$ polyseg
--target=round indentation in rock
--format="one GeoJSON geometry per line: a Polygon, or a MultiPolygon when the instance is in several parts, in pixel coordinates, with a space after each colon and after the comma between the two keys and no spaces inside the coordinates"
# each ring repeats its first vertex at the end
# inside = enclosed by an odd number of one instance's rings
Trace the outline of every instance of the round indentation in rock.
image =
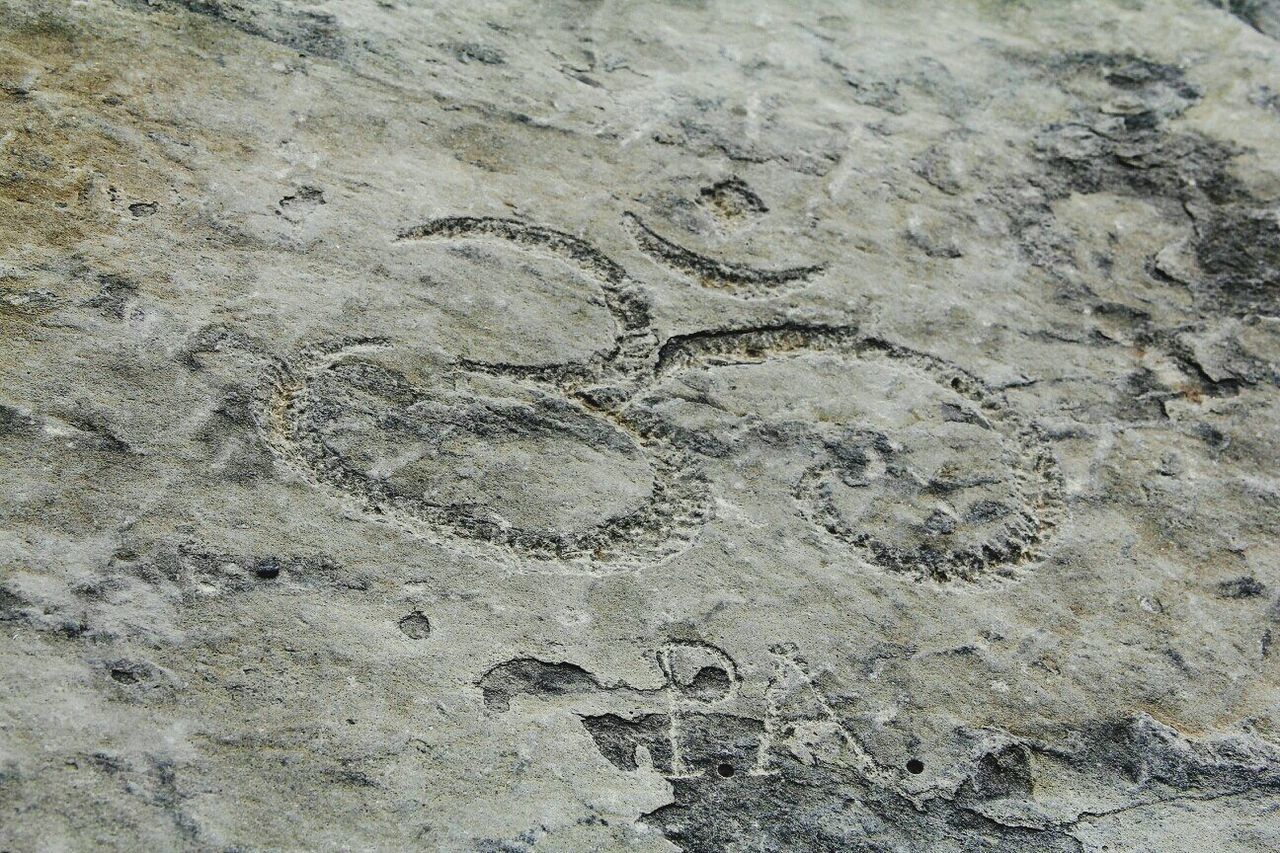
{"type": "Polygon", "coordinates": [[[266,579],[274,579],[278,577],[281,570],[280,561],[273,557],[268,557],[257,561],[254,567],[254,572],[259,578],[266,579]]]}
{"type": "Polygon", "coordinates": [[[399,629],[403,634],[411,639],[418,640],[427,639],[431,633],[431,626],[428,617],[420,611],[413,611],[399,620],[397,624],[399,629]]]}
{"type": "Polygon", "coordinates": [[[685,468],[686,454],[563,397],[514,378],[446,367],[424,376],[371,347],[342,347],[331,353],[314,354],[280,382],[270,408],[269,429],[280,452],[315,479],[364,500],[375,511],[422,522],[442,532],[494,544],[534,560],[594,567],[625,566],[675,552],[700,521],[702,485],[697,473],[685,468]]]}
{"type": "Polygon", "coordinates": [[[432,221],[400,233],[395,252],[399,258],[391,265],[404,265],[423,287],[417,295],[452,317],[450,324],[439,332],[445,337],[445,346],[473,367],[496,368],[512,374],[543,377],[593,377],[610,366],[626,369],[647,342],[650,346],[648,302],[627,280],[624,270],[584,240],[555,230],[507,219],[454,217],[432,221]]]}
{"type": "MultiPolygon", "coordinates": [[[[722,454],[742,452],[749,439],[767,449],[761,453],[782,476],[795,476],[794,494],[805,517],[884,568],[938,579],[967,578],[1034,559],[1055,518],[1059,500],[1056,464],[1033,428],[1024,423],[974,377],[938,359],[836,328],[792,327],[689,337],[664,346],[662,369],[673,381],[665,410],[654,404],[683,442],[722,454]]],[[[662,387],[649,400],[665,396],[662,387]]]]}

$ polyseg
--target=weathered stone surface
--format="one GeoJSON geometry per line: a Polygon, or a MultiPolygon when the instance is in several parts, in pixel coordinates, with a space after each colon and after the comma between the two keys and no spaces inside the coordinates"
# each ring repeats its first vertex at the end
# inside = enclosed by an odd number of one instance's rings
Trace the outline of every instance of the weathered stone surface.
{"type": "Polygon", "coordinates": [[[1280,15],[1271,0],[874,2],[430,3],[417,0],[0,0],[0,849],[167,849],[1275,851],[1280,844],[1280,15]]]}

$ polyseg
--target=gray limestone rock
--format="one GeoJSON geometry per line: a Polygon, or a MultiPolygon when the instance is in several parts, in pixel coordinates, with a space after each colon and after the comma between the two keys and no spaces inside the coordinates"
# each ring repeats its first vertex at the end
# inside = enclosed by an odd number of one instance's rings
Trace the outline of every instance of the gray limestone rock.
{"type": "Polygon", "coordinates": [[[257,0],[0,0],[0,850],[1275,851],[1280,842],[1280,10],[1272,0],[960,0],[956,2],[257,0]]]}

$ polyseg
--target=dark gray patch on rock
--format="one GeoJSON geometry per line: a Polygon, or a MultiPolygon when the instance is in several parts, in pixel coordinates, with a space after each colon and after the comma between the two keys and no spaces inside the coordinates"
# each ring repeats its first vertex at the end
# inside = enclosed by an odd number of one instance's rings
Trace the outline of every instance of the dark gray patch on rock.
{"type": "Polygon", "coordinates": [[[127,660],[119,660],[107,664],[107,670],[111,679],[119,684],[128,685],[136,684],[153,676],[151,668],[145,664],[127,660]]]}
{"type": "Polygon", "coordinates": [[[415,611],[400,619],[397,624],[399,629],[403,634],[411,639],[420,640],[428,638],[431,633],[431,626],[428,617],[420,611],[415,611]]]}
{"type": "MultiPolygon", "coordinates": [[[[1053,231],[1048,203],[1073,193],[1089,194],[1106,192],[1139,197],[1155,205],[1171,223],[1192,225],[1191,253],[1199,263],[1198,275],[1180,281],[1194,293],[1197,307],[1211,315],[1273,314],[1280,310],[1280,225],[1270,204],[1254,197],[1231,171],[1231,162],[1244,151],[1236,146],[1198,133],[1171,131],[1167,123],[1203,97],[1199,89],[1187,82],[1181,69],[1128,54],[1090,53],[1067,54],[1043,65],[1062,77],[1062,89],[1076,101],[1074,121],[1046,125],[1035,138],[1035,151],[1045,171],[1029,180],[1043,195],[1042,203],[1029,203],[1015,192],[1005,202],[1031,262],[1049,271],[1072,263],[1070,239],[1053,231]]],[[[1152,275],[1170,277],[1156,264],[1152,275]]]]}
{"type": "Polygon", "coordinates": [[[242,0],[167,0],[173,5],[189,12],[222,22],[247,34],[262,38],[305,54],[334,59],[342,57],[346,49],[336,18],[331,14],[303,9],[295,9],[278,2],[246,2],[242,0]]]}
{"type": "MultiPolygon", "coordinates": [[[[684,851],[723,850],[742,838],[751,838],[761,849],[799,851],[862,851],[938,849],[939,843],[956,850],[1077,851],[1085,849],[1069,832],[1071,824],[1037,826],[1033,796],[1036,774],[1072,770],[1128,788],[1132,803],[1229,795],[1251,789],[1280,790],[1280,766],[1275,755],[1257,744],[1196,744],[1145,716],[1095,722],[1051,733],[1034,741],[1013,742],[980,755],[954,799],[927,798],[918,806],[896,791],[870,783],[865,776],[848,768],[803,762],[788,753],[775,753],[769,770],[761,774],[725,773],[722,766],[747,760],[757,730],[719,715],[706,715],[692,722],[700,736],[685,739],[690,764],[698,770],[671,779],[675,801],[642,817],[684,851]],[[1012,819],[990,815],[1019,813],[1025,808],[1025,817],[1012,819]],[[1034,753],[1042,769],[1033,773],[1031,757],[1034,753]],[[1000,801],[999,813],[986,805],[1000,801]]],[[[598,728],[592,734],[603,751],[628,743],[613,726],[602,736],[598,728]]],[[[647,719],[636,721],[635,743],[643,741],[652,725],[647,719]]]]}
{"type": "Polygon", "coordinates": [[[26,438],[34,437],[39,431],[39,425],[35,418],[22,412],[12,406],[0,405],[0,436],[14,436],[26,438]]]}
{"type": "Polygon", "coordinates": [[[4,587],[0,587],[0,621],[19,621],[22,617],[22,609],[26,603],[21,597],[4,587]]]}
{"type": "Polygon", "coordinates": [[[1238,313],[1280,314],[1280,211],[1247,205],[1222,205],[1210,209],[1207,215],[1197,218],[1195,252],[1199,264],[1206,277],[1204,283],[1205,291],[1214,301],[1230,306],[1238,313]]]}
{"type": "Polygon", "coordinates": [[[1164,126],[1202,98],[1200,90],[1186,81],[1183,70],[1133,55],[1087,52],[1067,54],[1048,61],[1045,67],[1076,102],[1074,122],[1048,125],[1036,138],[1036,150],[1048,167],[1047,180],[1039,181],[1052,199],[1069,193],[1120,192],[1179,204],[1201,199],[1220,204],[1240,197],[1244,188],[1227,172],[1227,163],[1238,151],[1222,142],[1192,133],[1172,133],[1164,126]]]}
{"type": "Polygon", "coordinates": [[[638,769],[637,751],[640,746],[647,750],[655,768],[671,767],[672,753],[669,735],[670,717],[664,714],[650,713],[628,718],[612,714],[582,717],[582,723],[603,756],[621,770],[630,771],[638,769]]]}
{"type": "Polygon", "coordinates": [[[1276,0],[1208,0],[1211,4],[1228,12],[1258,32],[1280,40],[1280,2],[1276,0]]]}
{"type": "Polygon", "coordinates": [[[589,672],[576,664],[561,662],[548,662],[530,658],[520,658],[497,665],[488,671],[478,682],[486,708],[498,711],[507,711],[514,697],[524,694],[559,696],[586,693],[602,689],[600,682],[589,672]]]}
{"type": "Polygon", "coordinates": [[[825,764],[808,765],[787,754],[777,758],[767,773],[753,774],[728,770],[749,757],[742,755],[742,744],[750,742],[752,735],[739,724],[707,715],[704,743],[692,747],[691,762],[703,772],[671,780],[674,802],[645,815],[642,819],[683,850],[692,853],[730,849],[735,842],[749,837],[759,849],[834,853],[847,851],[928,850],[944,842],[957,850],[1081,851],[1080,843],[1063,831],[1007,826],[942,799],[930,799],[919,809],[903,796],[869,784],[858,772],[825,764]]]}
{"type": "Polygon", "coordinates": [[[1255,578],[1251,576],[1243,576],[1223,581],[1216,585],[1216,594],[1220,597],[1231,599],[1241,599],[1259,597],[1265,593],[1266,586],[1255,578]]]}
{"type": "Polygon", "coordinates": [[[137,297],[139,288],[137,283],[121,275],[109,273],[98,275],[99,293],[87,301],[84,305],[97,309],[105,316],[119,320],[125,319],[130,302],[137,297]]]}

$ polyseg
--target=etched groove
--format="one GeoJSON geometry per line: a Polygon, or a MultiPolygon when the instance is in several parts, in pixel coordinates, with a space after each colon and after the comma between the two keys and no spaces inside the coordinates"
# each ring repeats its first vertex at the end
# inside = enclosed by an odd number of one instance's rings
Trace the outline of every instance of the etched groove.
{"type": "Polygon", "coordinates": [[[550,366],[534,366],[463,359],[459,363],[472,369],[547,381],[567,385],[614,376],[629,376],[639,371],[654,345],[648,301],[629,279],[624,269],[586,241],[554,229],[509,219],[486,217],[446,217],[401,230],[396,237],[396,241],[442,240],[462,240],[479,237],[498,238],[525,248],[544,251],[569,262],[597,282],[616,325],[614,345],[606,352],[600,353],[585,363],[572,363],[550,366]]]}
{"type": "Polygon", "coordinates": [[[758,297],[771,295],[786,285],[802,282],[824,271],[824,267],[819,265],[799,266],[775,270],[760,269],[751,265],[721,261],[696,252],[662,237],[649,227],[634,213],[626,212],[623,220],[639,246],[648,256],[679,272],[689,275],[706,287],[746,291],[749,295],[758,297]]]}
{"type": "Polygon", "coordinates": [[[751,327],[746,329],[708,330],[670,337],[660,346],[655,373],[659,378],[675,370],[689,367],[699,359],[725,358],[725,363],[733,363],[742,358],[762,358],[769,355],[801,350],[826,350],[844,346],[855,346],[860,339],[857,325],[846,325],[781,323],[775,325],[751,327]]]}
{"type": "MultiPolygon", "coordinates": [[[[687,454],[656,431],[638,430],[609,414],[589,410],[576,402],[519,385],[514,400],[484,394],[422,387],[393,369],[364,357],[390,346],[384,341],[357,341],[316,348],[277,368],[264,399],[263,431],[278,456],[312,482],[357,499],[366,511],[458,538],[480,541],[497,547],[519,562],[611,572],[656,562],[685,548],[705,516],[705,482],[687,454]],[[605,492],[598,502],[585,502],[584,512],[603,509],[603,518],[588,524],[575,516],[550,525],[511,522],[512,509],[542,521],[563,503],[546,502],[544,512],[496,495],[465,494],[467,487],[483,491],[505,472],[463,483],[448,464],[434,464],[437,459],[457,459],[455,446],[471,437],[488,449],[513,439],[523,453],[538,460],[566,441],[574,447],[573,462],[595,462],[611,471],[644,469],[649,479],[642,496],[606,493],[610,478],[592,478],[605,492]]],[[[555,501],[520,482],[517,496],[555,501]]]]}
{"type": "Polygon", "coordinates": [[[672,639],[655,652],[663,678],[662,686],[639,688],[624,681],[607,682],[576,663],[547,661],[527,657],[515,658],[489,668],[476,683],[488,712],[507,713],[518,696],[546,701],[571,701],[609,696],[631,705],[631,714],[579,714],[579,719],[601,755],[622,771],[635,771],[642,765],[672,781],[706,779],[718,784],[732,777],[768,777],[780,773],[783,755],[813,757],[812,746],[823,741],[840,749],[844,766],[868,783],[898,792],[895,776],[878,766],[821,692],[804,660],[790,644],[771,646],[772,674],[763,690],[763,704],[744,700],[741,668],[727,652],[711,643],[672,639]]]}
{"type": "MultiPolygon", "coordinates": [[[[731,366],[759,365],[821,353],[850,361],[840,382],[876,379],[894,386],[917,385],[919,408],[931,420],[915,424],[916,411],[900,413],[907,425],[900,429],[877,429],[862,423],[845,424],[802,420],[770,425],[752,413],[750,427],[774,442],[792,443],[816,458],[794,484],[793,494],[805,519],[856,550],[869,562],[887,569],[940,580],[973,579],[986,572],[1006,573],[1014,566],[1038,560],[1061,511],[1061,477],[1054,458],[1036,427],[1018,417],[979,378],[939,358],[859,333],[855,327],[781,324],[742,330],[705,331],[670,339],[661,347],[655,370],[657,378],[694,370],[713,372],[731,366]]],[[[722,450],[727,444],[684,435],[683,442],[722,450]]]]}
{"type": "Polygon", "coordinates": [[[723,218],[733,219],[748,215],[768,213],[768,207],[758,194],[754,192],[746,182],[736,177],[730,177],[699,189],[699,201],[711,208],[723,218]]]}

